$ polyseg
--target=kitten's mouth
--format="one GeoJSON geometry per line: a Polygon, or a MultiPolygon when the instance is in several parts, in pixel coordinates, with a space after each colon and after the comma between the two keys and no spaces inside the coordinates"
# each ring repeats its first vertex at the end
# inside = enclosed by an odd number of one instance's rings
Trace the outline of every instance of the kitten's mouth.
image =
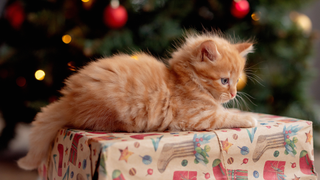
{"type": "Polygon", "coordinates": [[[227,93],[223,93],[219,96],[213,92],[212,92],[209,90],[208,89],[209,94],[217,101],[221,103],[219,104],[223,104],[227,103],[232,100],[236,98],[235,97],[231,98],[230,97],[227,93]]]}
{"type": "Polygon", "coordinates": [[[227,103],[235,98],[230,98],[229,96],[225,94],[221,94],[219,98],[217,100],[222,104],[227,103]]]}
{"type": "Polygon", "coordinates": [[[225,104],[223,103],[228,103],[233,100],[232,98],[227,100],[226,100],[221,103],[225,104]]]}

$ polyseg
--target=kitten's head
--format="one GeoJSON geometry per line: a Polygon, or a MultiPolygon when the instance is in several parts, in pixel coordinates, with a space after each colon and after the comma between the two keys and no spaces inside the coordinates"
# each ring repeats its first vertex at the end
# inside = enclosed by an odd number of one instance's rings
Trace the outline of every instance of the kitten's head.
{"type": "Polygon", "coordinates": [[[244,69],[246,60],[245,58],[248,53],[253,52],[253,43],[248,42],[240,43],[232,43],[218,35],[207,33],[200,35],[188,35],[186,38],[186,42],[177,51],[173,53],[173,59],[169,62],[172,68],[179,74],[186,74],[190,76],[192,80],[199,84],[205,90],[211,94],[219,103],[224,103],[236,97],[237,91],[236,86],[241,74],[244,69]]]}

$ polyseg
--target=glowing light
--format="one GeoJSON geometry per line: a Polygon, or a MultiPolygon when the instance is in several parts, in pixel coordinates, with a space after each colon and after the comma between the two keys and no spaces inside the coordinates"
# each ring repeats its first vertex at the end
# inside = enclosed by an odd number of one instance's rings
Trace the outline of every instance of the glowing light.
{"type": "Polygon", "coordinates": [[[69,44],[70,43],[72,39],[70,35],[67,34],[63,36],[62,39],[62,40],[65,44],[69,44]]]}
{"type": "Polygon", "coordinates": [[[89,0],[83,0],[81,1],[85,3],[91,1],[89,0]]]}
{"type": "Polygon", "coordinates": [[[74,71],[76,71],[75,63],[72,61],[68,62],[68,64],[69,70],[74,71]]]}
{"type": "Polygon", "coordinates": [[[305,15],[297,12],[291,12],[290,15],[291,20],[297,24],[299,28],[300,27],[303,31],[304,33],[309,34],[312,30],[312,23],[308,16],[305,15]]]}
{"type": "Polygon", "coordinates": [[[253,13],[251,15],[251,17],[254,21],[258,21],[260,18],[260,16],[258,12],[253,13]]]}
{"type": "Polygon", "coordinates": [[[35,73],[35,78],[40,81],[43,80],[45,76],[45,72],[42,70],[37,70],[35,73]]]}
{"type": "Polygon", "coordinates": [[[137,55],[134,55],[130,57],[134,59],[137,60],[138,60],[138,56],[137,55]]]}

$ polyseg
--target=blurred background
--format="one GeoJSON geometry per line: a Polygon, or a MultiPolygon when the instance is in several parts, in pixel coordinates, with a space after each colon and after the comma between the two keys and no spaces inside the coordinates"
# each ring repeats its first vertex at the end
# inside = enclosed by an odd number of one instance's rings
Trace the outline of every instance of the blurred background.
{"type": "MultiPolygon", "coordinates": [[[[240,108],[255,112],[266,113],[314,121],[314,130],[315,152],[319,152],[320,142],[319,138],[320,122],[320,78],[319,74],[320,63],[319,24],[320,8],[320,1],[311,0],[200,0],[69,0],[0,0],[0,7],[0,148],[0,179],[37,179],[37,171],[30,172],[19,170],[14,162],[27,152],[30,123],[40,108],[58,99],[60,95],[59,91],[63,85],[64,79],[92,60],[120,52],[131,54],[135,51],[144,51],[164,60],[170,57],[170,50],[174,49],[173,44],[187,32],[201,32],[205,30],[218,29],[227,35],[237,40],[254,39],[257,43],[255,47],[255,53],[248,56],[246,74],[239,83],[238,90],[247,93],[244,97],[247,104],[242,103],[240,108]]],[[[316,169],[320,168],[320,153],[315,153],[316,159],[316,169]]]]}

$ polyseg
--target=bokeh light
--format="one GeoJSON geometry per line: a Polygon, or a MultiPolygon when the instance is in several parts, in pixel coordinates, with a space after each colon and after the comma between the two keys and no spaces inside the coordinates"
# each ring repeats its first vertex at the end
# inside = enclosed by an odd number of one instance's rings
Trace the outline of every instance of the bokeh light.
{"type": "Polygon", "coordinates": [[[20,87],[24,87],[26,84],[26,79],[23,77],[18,77],[16,80],[16,84],[20,87]]]}
{"type": "Polygon", "coordinates": [[[67,34],[63,36],[62,39],[62,40],[65,44],[69,44],[70,43],[72,39],[70,35],[67,34]]]}
{"type": "Polygon", "coordinates": [[[251,17],[254,21],[258,21],[260,18],[260,14],[257,12],[254,13],[253,14],[252,12],[251,17]]]}
{"type": "Polygon", "coordinates": [[[37,70],[35,73],[35,78],[40,81],[43,80],[45,76],[45,72],[42,70],[37,70]]]}
{"type": "Polygon", "coordinates": [[[69,70],[74,71],[76,71],[75,63],[73,61],[69,61],[71,62],[68,62],[68,65],[67,63],[69,70]]]}

